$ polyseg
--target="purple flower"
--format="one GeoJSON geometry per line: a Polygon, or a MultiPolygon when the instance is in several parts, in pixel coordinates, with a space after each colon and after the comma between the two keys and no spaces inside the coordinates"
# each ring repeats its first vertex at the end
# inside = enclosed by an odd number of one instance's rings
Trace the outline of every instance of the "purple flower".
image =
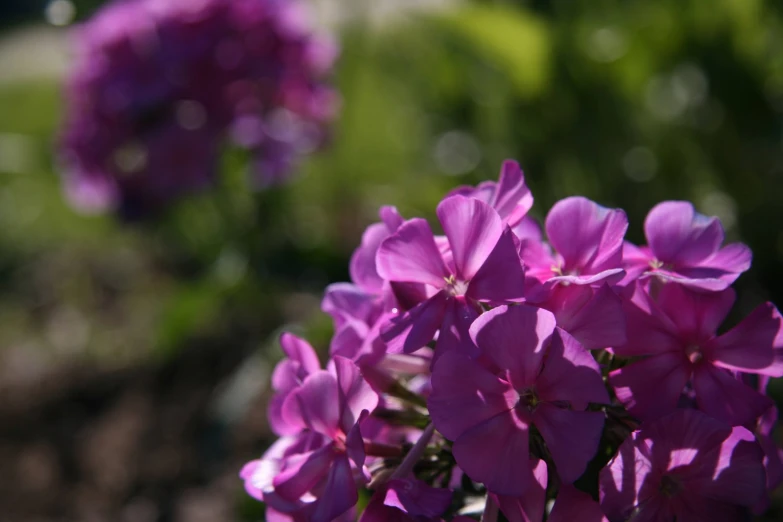
{"type": "Polygon", "coordinates": [[[515,228],[520,225],[533,204],[533,196],[525,182],[524,175],[518,163],[512,160],[507,160],[502,163],[499,182],[490,181],[482,182],[477,187],[465,186],[459,187],[450,192],[447,196],[460,195],[475,198],[487,204],[497,211],[504,223],[509,225],[516,232],[515,228]]]}
{"type": "Polygon", "coordinates": [[[746,519],[748,507],[753,506],[763,495],[765,487],[765,475],[761,460],[762,452],[751,433],[743,427],[732,428],[695,410],[682,409],[657,421],[645,424],[622,444],[617,455],[600,473],[600,497],[601,506],[611,522],[629,521],[668,522],[673,520],[694,521],[739,522],[746,519]]]}
{"type": "Polygon", "coordinates": [[[639,248],[627,242],[624,252],[624,259],[630,280],[639,275],[643,277],[656,276],[665,281],[672,281],[698,289],[710,291],[719,291],[725,289],[750,267],[752,255],[750,249],[745,244],[733,243],[722,247],[724,240],[724,230],[718,218],[705,216],[695,212],[692,203],[681,201],[666,201],[657,205],[649,212],[644,225],[648,246],[639,248]]]}
{"type": "Polygon", "coordinates": [[[530,482],[529,431],[533,424],[544,439],[562,481],[569,483],[578,478],[596,452],[604,423],[604,414],[585,410],[589,403],[608,403],[609,398],[595,360],[573,337],[555,326],[555,317],[548,311],[527,306],[501,306],[481,315],[470,328],[470,335],[488,362],[485,366],[454,350],[443,355],[435,366],[432,377],[432,390],[428,404],[433,423],[440,433],[454,442],[453,453],[458,465],[474,480],[483,482],[491,492],[501,495],[521,496],[530,482]]]}
{"type": "Polygon", "coordinates": [[[299,425],[289,425],[284,419],[282,413],[283,404],[290,393],[300,387],[305,379],[310,375],[321,370],[317,355],[311,345],[305,340],[287,332],[282,334],[279,341],[286,358],[278,363],[272,375],[271,384],[275,394],[270,402],[268,414],[268,420],[273,431],[279,435],[290,435],[297,434],[300,430],[299,425]]]}
{"type": "Polygon", "coordinates": [[[74,32],[76,62],[67,82],[66,93],[68,101],[60,152],[66,193],[74,205],[89,212],[117,208],[127,215],[140,216],[186,193],[214,184],[221,142],[230,139],[253,154],[256,171],[253,184],[262,186],[279,181],[290,171],[293,162],[325,140],[326,126],[335,110],[336,95],[323,81],[337,53],[333,43],[312,33],[301,4],[298,0],[128,0],[112,2],[74,32]]]}
{"type": "Polygon", "coordinates": [[[382,242],[377,255],[377,269],[380,277],[393,282],[426,284],[430,297],[393,320],[391,325],[382,333],[390,352],[412,352],[428,344],[439,330],[437,349],[439,354],[456,347],[476,355],[467,333],[468,327],[478,315],[477,302],[503,303],[521,300],[524,289],[524,273],[513,234],[491,207],[477,199],[460,196],[452,196],[442,201],[436,211],[446,236],[448,255],[443,255],[427,222],[418,218],[407,221],[391,236],[382,242]]]}
{"type": "Polygon", "coordinates": [[[625,303],[628,337],[627,344],[614,347],[615,355],[626,357],[646,356],[640,360],[612,372],[609,378],[617,397],[628,409],[630,413],[644,420],[657,418],[675,409],[686,387],[692,388],[698,408],[716,418],[733,425],[752,423],[773,404],[770,399],[744,384],[730,372],[737,371],[778,377],[783,376],[783,319],[772,303],[765,303],[757,308],[738,325],[723,335],[717,336],[716,332],[735,300],[734,292],[730,289],[715,293],[696,292],[674,283],[665,284],[654,301],[646,292],[643,285],[636,283],[632,298],[625,303]]]}
{"type": "Polygon", "coordinates": [[[362,378],[357,367],[348,359],[335,356],[328,370],[319,370],[309,374],[298,388],[288,393],[282,406],[282,416],[287,425],[300,427],[300,437],[310,437],[320,443],[310,445],[293,454],[285,454],[264,469],[260,463],[243,471],[243,476],[253,484],[268,505],[281,513],[307,513],[308,520],[327,522],[347,511],[356,504],[358,497],[357,486],[366,480],[364,443],[360,426],[364,417],[378,405],[379,397],[362,378]],[[271,476],[271,483],[266,479],[271,476]]]}
{"type": "Polygon", "coordinates": [[[619,209],[608,209],[582,197],[570,197],[557,202],[546,217],[545,228],[549,242],[555,253],[534,237],[522,241],[522,256],[527,268],[527,276],[540,284],[564,283],[586,285],[617,282],[623,277],[622,258],[623,240],[628,224],[625,212],[619,209]]]}
{"type": "Polygon", "coordinates": [[[439,521],[441,516],[449,506],[451,502],[452,492],[447,489],[435,488],[415,478],[407,478],[405,479],[392,479],[381,487],[373,496],[360,518],[360,522],[420,522],[439,521]]]}

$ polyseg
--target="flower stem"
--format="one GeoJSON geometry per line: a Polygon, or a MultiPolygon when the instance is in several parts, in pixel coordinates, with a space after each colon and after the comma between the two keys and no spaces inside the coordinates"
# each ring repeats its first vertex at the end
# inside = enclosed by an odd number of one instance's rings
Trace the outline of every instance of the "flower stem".
{"type": "Polygon", "coordinates": [[[431,422],[425,429],[423,433],[408,453],[389,479],[397,479],[404,478],[410,474],[411,474],[415,465],[422,457],[435,431],[434,425],[431,422]]]}

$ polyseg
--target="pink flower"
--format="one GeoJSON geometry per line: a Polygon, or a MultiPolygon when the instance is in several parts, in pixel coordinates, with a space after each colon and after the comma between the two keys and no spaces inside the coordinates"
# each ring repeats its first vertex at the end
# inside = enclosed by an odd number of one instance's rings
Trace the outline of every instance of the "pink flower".
{"type": "Polygon", "coordinates": [[[426,220],[411,219],[398,228],[395,234],[383,241],[378,251],[376,263],[379,276],[392,282],[419,283],[428,287],[429,297],[425,300],[393,320],[391,325],[381,333],[391,352],[412,352],[428,344],[439,330],[437,350],[439,354],[449,349],[460,348],[475,355],[475,349],[469,339],[467,331],[470,324],[478,315],[477,301],[499,303],[521,300],[524,289],[524,273],[513,234],[491,207],[477,199],[453,196],[442,201],[436,210],[446,236],[449,256],[445,259],[426,220]]]}
{"type": "Polygon", "coordinates": [[[722,247],[724,240],[724,230],[718,218],[705,216],[695,212],[692,203],[681,201],[666,201],[655,206],[649,213],[645,221],[645,233],[649,246],[639,248],[627,242],[624,251],[624,260],[630,278],[656,276],[662,280],[675,282],[699,289],[710,291],[719,291],[725,289],[750,267],[752,255],[750,249],[745,244],[733,243],[722,247]]]}
{"type": "Polygon", "coordinates": [[[732,522],[746,520],[747,508],[754,505],[765,492],[765,479],[761,449],[747,429],[740,427],[733,428],[695,410],[680,410],[657,421],[645,424],[622,444],[617,455],[600,473],[600,498],[601,506],[611,522],[629,521],[668,522],[674,520],[691,521],[732,522]]]}
{"type": "Polygon", "coordinates": [[[686,386],[692,387],[698,408],[710,415],[732,425],[751,423],[772,405],[771,400],[738,380],[729,370],[779,377],[783,375],[783,319],[771,302],[761,305],[729,332],[717,337],[716,331],[734,303],[734,292],[728,289],[718,293],[698,293],[675,283],[665,284],[654,301],[645,291],[643,285],[636,283],[631,300],[625,303],[628,334],[628,343],[613,348],[616,355],[625,357],[646,356],[640,360],[612,372],[609,378],[617,397],[628,409],[630,413],[644,420],[656,418],[675,410],[686,386]]]}
{"type": "Polygon", "coordinates": [[[457,463],[472,480],[483,482],[491,492],[501,495],[522,496],[530,481],[529,428],[534,425],[546,443],[561,479],[569,484],[580,476],[597,449],[604,422],[604,414],[585,410],[589,403],[608,403],[609,399],[595,360],[573,337],[555,326],[555,317],[548,311],[527,306],[501,306],[481,315],[470,328],[470,334],[486,361],[486,366],[458,352],[449,352],[443,355],[435,366],[432,377],[432,391],[428,403],[433,423],[440,433],[454,442],[453,453],[457,463]]]}

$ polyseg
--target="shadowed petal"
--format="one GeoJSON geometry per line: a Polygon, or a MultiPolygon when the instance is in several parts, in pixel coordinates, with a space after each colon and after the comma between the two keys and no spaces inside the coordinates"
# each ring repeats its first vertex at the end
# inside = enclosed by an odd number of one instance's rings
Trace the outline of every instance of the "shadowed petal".
{"type": "Polygon", "coordinates": [[[544,460],[530,459],[532,477],[529,481],[529,485],[522,496],[492,495],[501,510],[509,522],[542,522],[545,510],[547,479],[547,468],[544,460]]]}
{"type": "Polygon", "coordinates": [[[421,348],[431,341],[442,324],[449,297],[445,292],[441,291],[399,316],[391,318],[389,324],[381,328],[381,339],[387,343],[387,353],[411,353],[421,348]]]}
{"type": "Polygon", "coordinates": [[[440,253],[435,243],[434,237],[429,225],[424,219],[415,218],[406,222],[392,235],[384,240],[379,247],[376,259],[376,268],[380,277],[392,281],[423,283],[440,288],[445,285],[445,281],[450,275],[444,264],[440,253]]]}
{"type": "Polygon", "coordinates": [[[283,499],[289,501],[296,501],[318,484],[329,471],[335,456],[333,445],[329,444],[315,451],[305,454],[297,455],[286,459],[286,468],[273,478],[274,492],[283,499]]]}
{"type": "Polygon", "coordinates": [[[556,285],[550,297],[542,306],[554,313],[559,327],[565,330],[581,343],[587,349],[593,349],[621,345],[626,342],[625,316],[623,312],[622,301],[605,283],[597,290],[588,286],[572,285],[566,286],[556,285]]]}
{"type": "Polygon", "coordinates": [[[465,296],[481,301],[507,302],[523,299],[525,286],[525,278],[523,266],[515,243],[513,233],[507,227],[486,260],[470,282],[465,296]]]}
{"type": "Polygon", "coordinates": [[[604,414],[600,412],[572,411],[558,408],[549,404],[543,403],[533,413],[533,423],[541,434],[551,454],[561,480],[566,483],[571,483],[584,473],[588,463],[596,455],[604,424],[604,414]]]}
{"type": "Polygon", "coordinates": [[[454,440],[471,427],[482,423],[499,414],[510,410],[517,402],[518,396],[508,383],[503,381],[463,354],[455,352],[447,352],[440,357],[434,368],[431,380],[432,384],[432,391],[428,399],[428,406],[432,420],[437,430],[450,440],[454,440]]]}
{"type": "Polygon", "coordinates": [[[321,370],[307,377],[300,388],[290,393],[286,398],[282,407],[282,417],[285,422],[291,425],[300,425],[333,438],[339,429],[340,411],[338,385],[335,377],[328,372],[321,370]]]}
{"type": "Polygon", "coordinates": [[[438,336],[433,363],[445,352],[457,350],[472,357],[478,356],[479,352],[469,334],[469,327],[479,315],[475,308],[466,302],[463,297],[457,296],[448,300],[438,336]]]}
{"type": "Polygon", "coordinates": [[[334,355],[333,360],[339,395],[339,406],[342,413],[341,424],[343,431],[347,433],[353,426],[364,409],[371,412],[378,406],[379,397],[362,376],[359,368],[349,359],[334,355]]]}
{"type": "Polygon", "coordinates": [[[657,297],[657,303],[660,308],[675,325],[681,338],[693,342],[709,339],[713,336],[729,312],[735,300],[735,292],[731,289],[712,293],[697,292],[677,284],[665,284],[660,290],[657,297]]]}
{"type": "Polygon", "coordinates": [[[774,405],[773,401],[768,397],[759,393],[736,379],[725,370],[713,366],[709,364],[700,364],[694,372],[693,384],[699,409],[713,417],[734,426],[753,422],[769,408],[774,405]]]}
{"type": "Polygon", "coordinates": [[[549,402],[560,401],[569,401],[573,409],[584,410],[589,403],[609,404],[610,399],[602,378],[598,365],[592,355],[576,341],[573,337],[559,327],[553,336],[544,366],[536,381],[536,389],[541,400],[549,402]]]}
{"type": "Polygon", "coordinates": [[[503,224],[498,214],[488,205],[476,199],[459,196],[453,196],[444,200],[438,205],[437,214],[451,247],[457,278],[463,281],[471,280],[487,259],[497,243],[503,231],[503,224]]]}
{"type": "Polygon", "coordinates": [[[704,349],[706,355],[718,366],[726,368],[776,377],[783,377],[783,318],[779,312],[772,303],[764,303],[758,307],[741,322],[727,333],[709,342],[704,349]]]}
{"type": "Polygon", "coordinates": [[[471,479],[484,483],[489,491],[501,495],[521,496],[528,486],[530,478],[529,463],[529,449],[528,428],[510,413],[501,413],[463,433],[453,444],[453,453],[458,465],[471,479]]]}
{"type": "Polygon", "coordinates": [[[624,404],[631,414],[643,420],[654,419],[667,414],[676,408],[681,395],[690,375],[689,363],[682,353],[668,352],[641,360],[611,372],[609,376],[609,382],[613,387],[617,398],[624,404]]]}
{"type": "Polygon", "coordinates": [[[347,457],[342,456],[335,459],[327,477],[327,481],[323,493],[316,503],[316,507],[310,519],[313,522],[330,522],[340,515],[347,511],[357,503],[358,499],[357,487],[347,457]]]}
{"type": "Polygon", "coordinates": [[[594,501],[592,497],[570,485],[562,485],[559,491],[553,508],[547,522],[608,522],[601,509],[598,503],[594,501]]]}

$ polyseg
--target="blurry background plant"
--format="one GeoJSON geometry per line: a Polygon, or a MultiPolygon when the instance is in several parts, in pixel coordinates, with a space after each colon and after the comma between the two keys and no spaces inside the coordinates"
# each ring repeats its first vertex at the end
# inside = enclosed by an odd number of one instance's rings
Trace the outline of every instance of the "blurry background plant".
{"type": "MultiPolygon", "coordinates": [[[[329,149],[306,160],[290,184],[256,194],[247,188],[248,155],[233,149],[223,155],[215,189],[182,198],[151,222],[129,226],[110,217],[85,217],[68,208],[54,164],[59,125],[69,108],[61,86],[69,65],[64,26],[89,16],[102,2],[57,0],[50,2],[3,2],[0,11],[0,420],[0,498],[6,520],[116,520],[139,521],[259,520],[264,510],[243,495],[235,471],[268,443],[263,396],[270,362],[280,356],[274,341],[281,325],[301,330],[323,350],[330,335],[330,322],[317,308],[325,284],[347,279],[348,257],[381,204],[396,204],[403,215],[427,215],[443,193],[457,185],[495,178],[497,165],[506,157],[519,159],[537,201],[533,215],[562,197],[579,193],[606,205],[626,208],[631,222],[629,240],[642,242],[642,219],[654,203],[666,199],[692,199],[701,212],[720,216],[731,237],[745,241],[754,251],[753,269],[739,280],[736,318],[764,299],[783,304],[783,103],[783,6],[774,0],[434,1],[313,0],[317,21],[338,34],[342,51],[334,78],[343,103],[329,149]]],[[[783,502],[779,497],[767,520],[781,517],[783,502]]]]}

